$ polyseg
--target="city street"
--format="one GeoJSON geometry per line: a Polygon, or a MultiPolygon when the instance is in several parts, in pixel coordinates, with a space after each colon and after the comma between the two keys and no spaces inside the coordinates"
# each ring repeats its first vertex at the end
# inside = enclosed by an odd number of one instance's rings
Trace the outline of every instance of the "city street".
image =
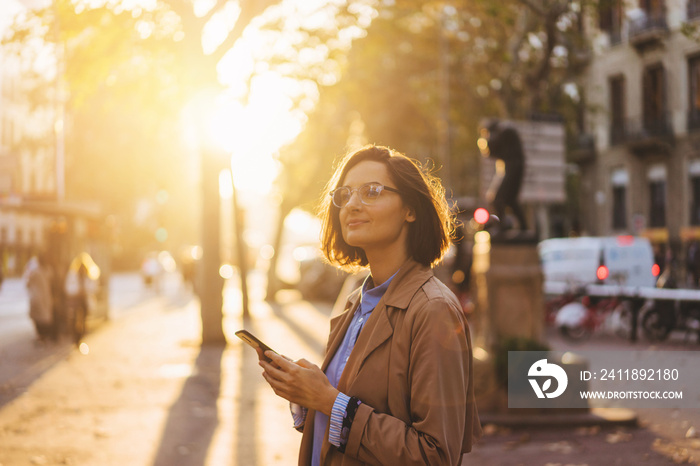
{"type": "MultiPolygon", "coordinates": [[[[165,465],[202,466],[295,464],[300,436],[292,429],[287,404],[273,394],[261,377],[254,352],[232,335],[235,330],[244,326],[284,355],[320,362],[326,336],[331,305],[305,302],[294,292],[281,293],[279,304],[271,305],[262,301],[262,277],[255,272],[251,278],[252,317],[245,323],[240,314],[240,292],[231,279],[225,291],[225,330],[230,342],[226,347],[199,347],[198,302],[182,287],[174,275],[160,296],[142,287],[137,274],[116,275],[112,284],[113,318],[84,339],[89,349],[84,355],[68,344],[35,344],[32,327],[22,308],[22,289],[14,282],[2,290],[2,329],[0,369],[2,401],[0,405],[0,462],[1,466],[48,465],[165,465]]],[[[628,465],[699,464],[700,441],[693,432],[698,426],[698,410],[656,410],[638,410],[640,427],[591,426],[587,427],[535,425],[517,429],[485,424],[485,436],[462,464],[495,465],[628,465]]],[[[582,349],[623,350],[632,345],[615,337],[599,336],[576,346],[582,349]]],[[[695,350],[697,346],[673,340],[662,349],[695,350]]],[[[553,332],[547,334],[554,349],[571,349],[553,332]]],[[[650,348],[643,340],[635,349],[650,348]]]]}
{"type": "MultiPolygon", "coordinates": [[[[24,282],[21,278],[11,278],[4,281],[0,290],[0,406],[3,405],[54,364],[67,356],[74,348],[68,338],[62,338],[58,343],[42,343],[37,341],[34,327],[29,315],[29,305],[27,292],[24,282]]],[[[136,273],[114,274],[110,280],[110,319],[119,320],[127,314],[155,304],[165,298],[144,287],[140,275],[136,273]]],[[[179,277],[172,275],[166,276],[165,291],[175,290],[180,286],[179,277]]]]}

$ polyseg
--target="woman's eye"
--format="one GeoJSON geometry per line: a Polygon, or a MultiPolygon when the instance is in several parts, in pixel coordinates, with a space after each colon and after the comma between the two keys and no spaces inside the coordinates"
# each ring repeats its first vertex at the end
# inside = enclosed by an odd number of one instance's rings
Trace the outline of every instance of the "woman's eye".
{"type": "Polygon", "coordinates": [[[370,198],[375,198],[379,196],[381,192],[381,188],[377,186],[371,186],[367,188],[366,196],[370,198]]]}

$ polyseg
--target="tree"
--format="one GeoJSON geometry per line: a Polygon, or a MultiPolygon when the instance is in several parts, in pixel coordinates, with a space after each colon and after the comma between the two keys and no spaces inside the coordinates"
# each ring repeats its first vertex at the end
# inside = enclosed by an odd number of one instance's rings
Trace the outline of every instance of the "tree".
{"type": "MultiPolygon", "coordinates": [[[[151,9],[137,6],[127,9],[124,2],[106,2],[96,7],[93,2],[55,0],[50,6],[29,13],[15,24],[14,32],[4,43],[15,46],[19,53],[25,52],[27,43],[38,40],[53,45],[62,71],[57,78],[64,86],[64,105],[70,121],[67,127],[67,149],[75,196],[81,196],[97,185],[81,185],[82,180],[95,180],[95,172],[103,194],[116,206],[160,186],[159,173],[165,172],[162,167],[174,167],[171,156],[175,153],[186,156],[179,138],[178,120],[183,113],[199,108],[189,103],[198,96],[222,90],[217,74],[217,64],[241,37],[245,28],[271,6],[278,4],[281,0],[241,0],[236,3],[218,0],[205,12],[195,12],[194,3],[187,0],[158,0],[151,9]],[[206,54],[202,45],[204,33],[216,22],[223,26],[224,36],[206,54]],[[139,174],[155,178],[149,183],[139,178],[139,174]]],[[[218,275],[217,247],[204,244],[210,254],[203,281],[208,287],[201,292],[202,343],[214,343],[223,341],[220,279],[218,275]]],[[[205,163],[202,168],[205,173],[216,173],[222,161],[206,146],[204,134],[195,134],[196,149],[205,163]]],[[[217,179],[203,179],[205,189],[215,184],[217,179]]],[[[193,115],[190,120],[201,121],[203,115],[193,115]]],[[[219,228],[204,228],[206,232],[219,228]]]]}
{"type": "MultiPolygon", "coordinates": [[[[295,206],[302,205],[311,211],[323,185],[311,177],[292,174],[325,173],[318,165],[327,167],[323,180],[327,179],[334,159],[345,150],[351,124],[362,126],[363,140],[391,146],[425,162],[430,159],[453,197],[477,195],[480,157],[475,143],[480,122],[487,117],[522,119],[538,113],[557,113],[563,115],[570,132],[576,132],[582,98],[579,93],[578,79],[587,62],[588,48],[582,33],[582,19],[585,7],[593,2],[573,2],[558,0],[524,0],[457,2],[407,0],[378,3],[371,23],[353,45],[347,56],[337,62],[338,78],[321,87],[317,107],[299,138],[281,152],[280,160],[286,168],[280,186],[283,200],[275,250],[279,247],[284,216],[295,206]]],[[[273,285],[275,269],[273,260],[268,283],[273,285]]],[[[276,290],[270,286],[268,296],[276,290]]]]}

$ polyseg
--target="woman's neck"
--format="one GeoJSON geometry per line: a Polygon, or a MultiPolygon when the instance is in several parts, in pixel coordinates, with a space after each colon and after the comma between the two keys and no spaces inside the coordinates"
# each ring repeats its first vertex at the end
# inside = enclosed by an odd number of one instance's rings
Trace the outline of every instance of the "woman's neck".
{"type": "Polygon", "coordinates": [[[376,287],[382,284],[395,274],[408,258],[407,253],[392,253],[385,252],[381,254],[371,257],[368,255],[369,266],[374,286],[376,287]]]}

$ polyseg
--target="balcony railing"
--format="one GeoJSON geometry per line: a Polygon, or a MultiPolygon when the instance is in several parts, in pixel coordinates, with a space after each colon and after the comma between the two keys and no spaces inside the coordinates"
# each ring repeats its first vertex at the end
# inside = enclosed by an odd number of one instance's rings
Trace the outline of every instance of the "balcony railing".
{"type": "MultiPolygon", "coordinates": [[[[610,128],[610,144],[614,145],[626,143],[633,143],[636,145],[650,143],[654,144],[658,142],[669,142],[673,140],[674,135],[669,112],[660,115],[652,117],[646,117],[632,118],[612,124],[610,128]]],[[[698,123],[700,126],[700,112],[698,112],[698,123]]]]}
{"type": "Polygon", "coordinates": [[[580,133],[575,138],[571,145],[571,161],[578,163],[584,163],[594,161],[596,153],[595,146],[595,140],[592,134],[580,133]]]}
{"type": "Polygon", "coordinates": [[[628,34],[630,43],[637,47],[644,46],[659,41],[669,33],[668,25],[664,14],[645,15],[630,20],[628,34]]]}
{"type": "Polygon", "coordinates": [[[687,19],[690,20],[700,18],[700,1],[696,0],[688,0],[687,5],[687,19]]]}
{"type": "Polygon", "coordinates": [[[632,139],[643,139],[651,137],[667,137],[673,135],[670,114],[666,113],[653,116],[648,116],[635,120],[630,120],[628,128],[632,139]]]}

